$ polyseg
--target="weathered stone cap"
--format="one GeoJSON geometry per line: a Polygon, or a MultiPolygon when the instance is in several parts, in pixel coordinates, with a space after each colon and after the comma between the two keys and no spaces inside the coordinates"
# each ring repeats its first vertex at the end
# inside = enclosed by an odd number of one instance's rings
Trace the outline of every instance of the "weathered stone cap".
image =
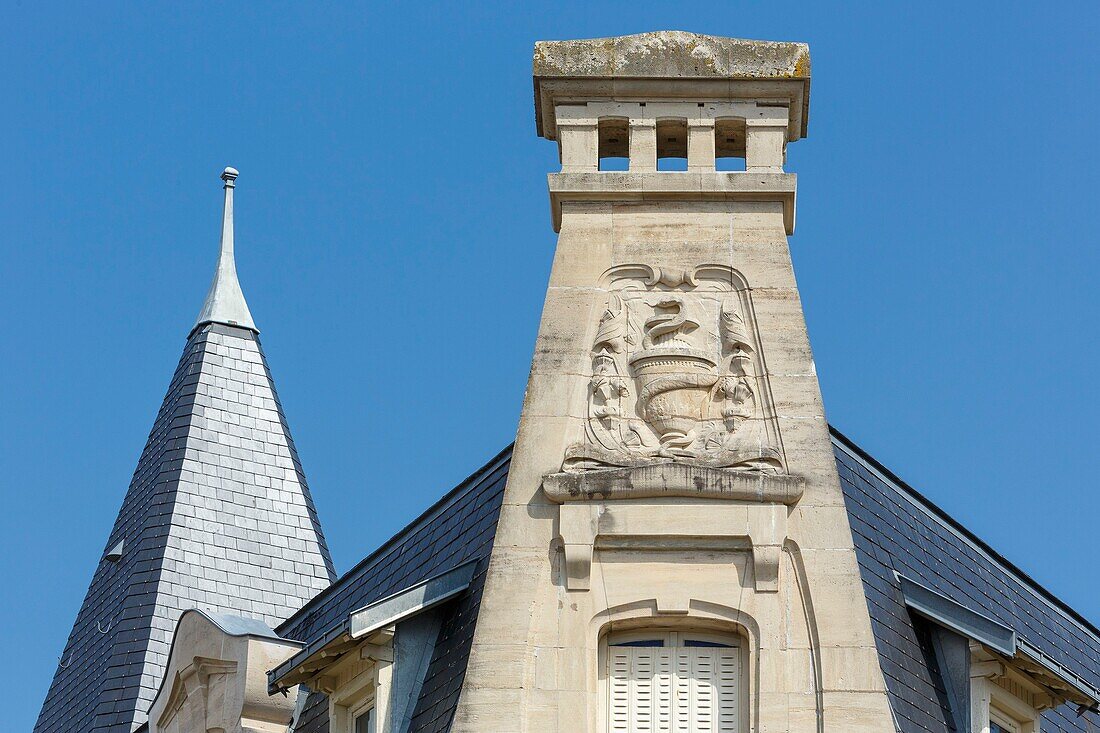
{"type": "Polygon", "coordinates": [[[660,31],[608,38],[535,42],[533,72],[535,77],[723,78],[739,79],[808,79],[810,75],[809,45],[803,43],[748,40],[705,35],[679,31],[660,31]]]}
{"type": "Polygon", "coordinates": [[[678,31],[660,31],[612,38],[535,42],[533,61],[536,124],[539,135],[554,140],[557,134],[555,105],[561,102],[569,104],[598,99],[649,100],[693,98],[697,100],[743,98],[787,100],[790,110],[788,141],[807,135],[810,76],[809,45],[802,43],[747,40],[704,35],[678,31]]]}

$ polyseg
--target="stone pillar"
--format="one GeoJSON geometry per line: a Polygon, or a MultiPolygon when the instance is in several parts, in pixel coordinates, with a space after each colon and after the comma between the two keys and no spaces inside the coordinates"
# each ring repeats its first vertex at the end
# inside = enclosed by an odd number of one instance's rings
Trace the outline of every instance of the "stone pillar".
{"type": "Polygon", "coordinates": [[[571,120],[559,125],[559,139],[561,154],[562,170],[571,172],[592,171],[598,170],[598,147],[597,124],[595,120],[571,120]]]}
{"type": "Polygon", "coordinates": [[[656,123],[655,119],[639,118],[631,118],[629,122],[629,168],[631,172],[645,172],[657,170],[657,154],[656,123]]]}
{"type": "Polygon", "coordinates": [[[749,119],[746,122],[746,171],[782,171],[785,160],[785,146],[787,131],[786,121],[749,119]]]}
{"type": "Polygon", "coordinates": [[[689,119],[688,126],[688,171],[715,171],[715,120],[710,118],[689,119]]]}

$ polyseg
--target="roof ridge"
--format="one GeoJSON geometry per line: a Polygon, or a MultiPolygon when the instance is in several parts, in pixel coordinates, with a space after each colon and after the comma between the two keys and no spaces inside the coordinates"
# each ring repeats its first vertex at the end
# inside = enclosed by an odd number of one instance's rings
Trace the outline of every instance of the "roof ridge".
{"type": "Polygon", "coordinates": [[[1100,644],[1100,629],[1080,613],[1066,603],[937,505],[860,447],[852,440],[830,423],[829,429],[835,443],[877,472],[900,492],[939,520],[995,563],[999,565],[1022,584],[1093,636],[1100,644]]]}
{"type": "Polygon", "coordinates": [[[326,588],[318,593],[278,626],[276,632],[280,632],[290,627],[317,604],[341,588],[362,570],[384,554],[410,532],[431,517],[436,515],[456,499],[474,489],[511,458],[511,452],[514,446],[513,441],[491,459],[464,479],[420,514],[405,525],[351,568],[343,573],[326,588]]]}

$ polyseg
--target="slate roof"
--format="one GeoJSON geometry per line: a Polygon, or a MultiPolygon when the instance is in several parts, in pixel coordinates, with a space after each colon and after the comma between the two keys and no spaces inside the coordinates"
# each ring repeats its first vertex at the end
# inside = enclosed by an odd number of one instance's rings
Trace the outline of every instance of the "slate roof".
{"type": "Polygon", "coordinates": [[[128,733],[144,718],[163,675],[175,626],[182,611],[195,606],[211,612],[253,616],[273,627],[330,583],[335,574],[304,475],[257,336],[251,330],[220,324],[207,324],[191,332],[105,547],[124,546],[118,563],[103,558],[95,572],[34,729],[36,733],[128,733]]]}
{"type": "MultiPolygon", "coordinates": [[[[900,733],[953,733],[947,698],[931,647],[929,622],[910,614],[904,603],[895,571],[927,586],[1016,630],[1018,635],[1096,687],[1100,685],[1100,634],[1097,629],[864,453],[840,433],[833,430],[833,443],[889,697],[900,733]]],[[[280,635],[307,643],[319,637],[357,608],[473,558],[480,560],[471,589],[450,606],[410,731],[448,731],[462,683],[511,454],[510,446],[279,628],[280,635]]],[[[1042,729],[1048,733],[1091,733],[1100,721],[1077,717],[1073,705],[1046,712],[1042,729]]],[[[312,692],[294,733],[329,733],[326,696],[312,692]]]]}
{"type": "MultiPolygon", "coordinates": [[[[1094,687],[1100,687],[1100,631],[852,443],[834,429],[833,442],[880,659],[900,733],[950,732],[942,682],[929,648],[927,623],[914,617],[906,610],[896,572],[1012,629],[1025,640],[1094,687]]],[[[1088,733],[1100,726],[1100,716],[1077,717],[1075,706],[1065,705],[1044,714],[1042,730],[1047,733],[1088,733]]]]}
{"type": "MultiPolygon", "coordinates": [[[[412,718],[410,732],[433,733],[449,730],[465,672],[511,455],[511,445],[338,580],[275,630],[282,637],[308,643],[322,636],[357,609],[470,561],[478,561],[469,589],[443,607],[443,618],[435,648],[412,718]]],[[[328,701],[322,693],[310,693],[294,733],[328,733],[328,701]]]]}

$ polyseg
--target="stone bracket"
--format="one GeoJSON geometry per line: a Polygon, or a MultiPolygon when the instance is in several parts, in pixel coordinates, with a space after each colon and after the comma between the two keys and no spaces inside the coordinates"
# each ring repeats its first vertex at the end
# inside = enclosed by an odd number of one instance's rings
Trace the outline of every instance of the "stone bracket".
{"type": "Polygon", "coordinates": [[[564,584],[567,591],[582,592],[590,590],[592,566],[596,548],[613,547],[617,550],[689,549],[710,550],[717,544],[730,549],[740,548],[751,553],[756,592],[778,593],[783,547],[787,538],[787,507],[779,504],[735,505],[702,504],[695,506],[677,506],[674,514],[654,505],[587,503],[564,504],[559,510],[560,541],[564,556],[564,584]]]}

